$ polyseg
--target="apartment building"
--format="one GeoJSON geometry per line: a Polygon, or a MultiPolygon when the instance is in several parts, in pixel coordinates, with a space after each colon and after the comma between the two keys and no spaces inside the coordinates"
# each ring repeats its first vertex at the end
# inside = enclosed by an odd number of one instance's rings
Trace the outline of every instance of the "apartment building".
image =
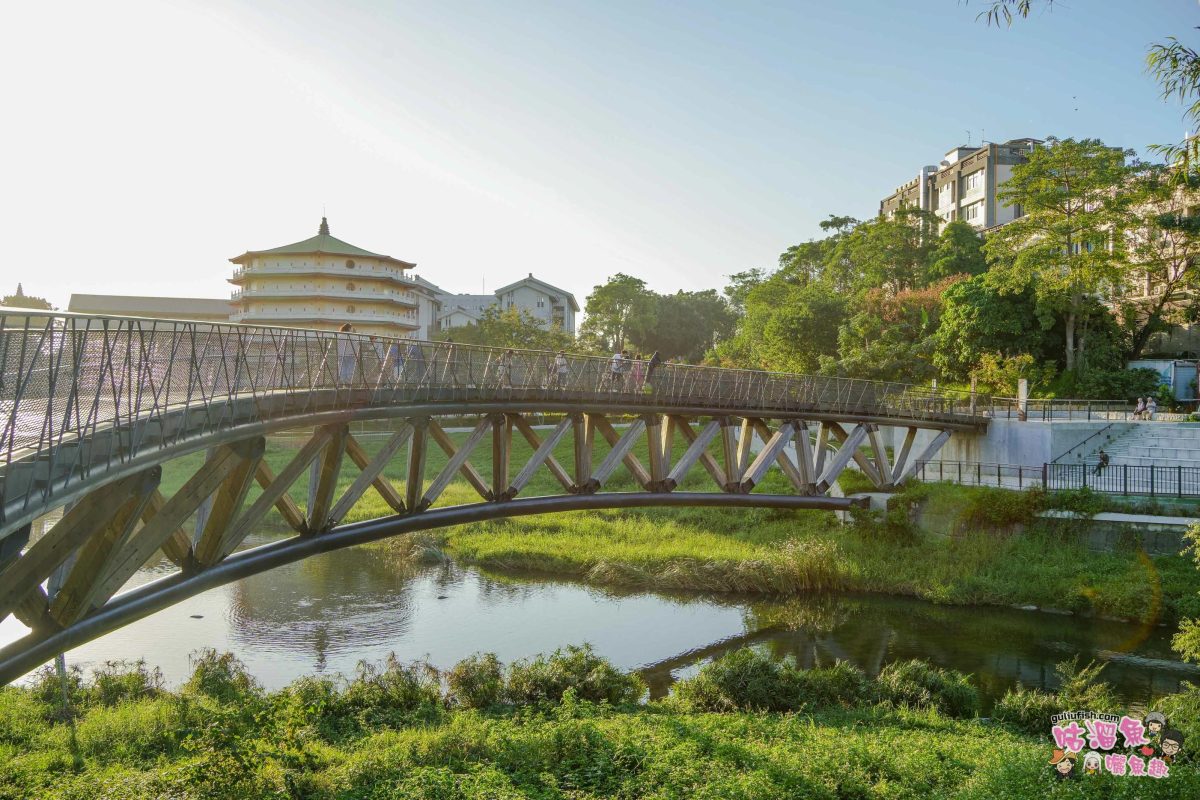
{"type": "Polygon", "coordinates": [[[890,218],[901,206],[921,209],[938,215],[944,224],[956,220],[967,222],[981,231],[1005,224],[1023,215],[1020,207],[1006,204],[998,196],[1002,186],[1011,177],[1013,166],[1025,162],[1029,152],[1043,142],[1037,139],[1023,138],[1000,143],[988,143],[980,147],[962,146],[950,149],[938,165],[921,166],[916,177],[900,186],[880,203],[879,215],[890,218]]]}
{"type": "Polygon", "coordinates": [[[491,294],[438,294],[441,310],[438,320],[440,330],[477,323],[487,309],[493,307],[503,310],[516,309],[527,313],[546,327],[555,326],[572,335],[575,333],[575,317],[580,308],[574,295],[570,292],[542,281],[529,272],[527,277],[502,287],[491,294]]]}

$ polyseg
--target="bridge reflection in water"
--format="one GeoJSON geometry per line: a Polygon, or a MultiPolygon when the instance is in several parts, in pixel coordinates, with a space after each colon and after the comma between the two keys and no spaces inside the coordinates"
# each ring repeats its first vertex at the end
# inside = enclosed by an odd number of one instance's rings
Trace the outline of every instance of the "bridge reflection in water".
{"type": "Polygon", "coordinates": [[[664,696],[674,680],[693,674],[702,662],[743,646],[757,647],[777,658],[791,658],[803,666],[828,665],[846,659],[872,674],[889,661],[917,658],[974,674],[985,698],[994,699],[1018,682],[1037,689],[1056,686],[1055,664],[1076,654],[1109,662],[1104,674],[1126,703],[1137,704],[1176,689],[1181,679],[1196,681],[1196,667],[1175,662],[1166,629],[1155,629],[1133,654],[1115,653],[1129,634],[1125,624],[998,608],[954,608],[909,599],[868,596],[810,596],[776,600],[750,597],[602,590],[572,581],[535,576],[494,575],[448,564],[404,570],[387,553],[354,547],[257,575],[166,609],[71,653],[71,660],[82,665],[149,651],[174,685],[187,677],[187,652],[204,645],[235,651],[271,689],[313,672],[352,674],[358,659],[379,661],[393,651],[403,660],[426,658],[442,669],[475,652],[494,651],[505,662],[572,643],[590,642],[622,669],[639,671],[654,697],[664,696]]]}
{"type": "Polygon", "coordinates": [[[691,505],[698,506],[846,509],[851,502],[826,493],[852,461],[877,487],[889,488],[922,467],[954,431],[985,427],[988,399],[892,383],[665,364],[613,373],[607,359],[300,330],[0,310],[0,620],[12,614],[33,630],[29,636],[0,650],[0,684],[64,650],[209,588],[319,553],[426,528],[513,516],[569,510],[691,505]],[[307,441],[277,475],[264,459],[267,436],[300,428],[307,441]],[[235,553],[273,509],[297,535],[250,551],[235,553]],[[205,460],[173,495],[162,492],[162,464],[193,452],[207,452],[205,460]],[[143,563],[161,553],[178,567],[177,574],[118,595],[143,563]],[[368,490],[378,494],[394,514],[369,523],[338,525],[368,490]],[[373,455],[349,431],[358,420],[392,420],[393,432],[373,455]],[[451,507],[435,507],[454,479],[468,483],[480,501],[451,507]],[[562,488],[557,494],[529,498],[522,494],[542,469],[562,488]],[[906,427],[903,445],[894,453],[883,446],[879,425],[906,427]],[[62,508],[63,518],[36,540],[30,536],[34,520],[62,508]],[[764,493],[761,484],[772,469],[784,476],[787,493],[764,493]],[[468,420],[469,436],[454,441],[439,420],[468,420]],[[558,414],[558,423],[547,433],[533,429],[530,414],[558,414]],[[619,469],[633,476],[635,492],[609,491],[619,469]],[[711,479],[707,491],[679,491],[693,472],[711,479]],[[513,463],[514,432],[532,451],[524,465],[513,463]],[[402,486],[384,476],[395,461],[404,465],[402,486]],[[435,475],[428,470],[431,449],[448,459],[435,475]],[[929,445],[913,448],[921,428],[937,432],[929,445]],[[306,503],[293,499],[291,489],[306,484],[306,503]],[[338,480],[344,469],[356,474],[348,486],[338,480]],[[476,465],[480,453],[490,455],[486,470],[476,465]]]}

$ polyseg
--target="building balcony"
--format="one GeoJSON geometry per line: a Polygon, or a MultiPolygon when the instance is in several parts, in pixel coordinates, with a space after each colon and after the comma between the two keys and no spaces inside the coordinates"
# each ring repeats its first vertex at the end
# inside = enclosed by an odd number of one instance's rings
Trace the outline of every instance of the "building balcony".
{"type": "Polygon", "coordinates": [[[336,326],[346,322],[363,325],[370,324],[387,325],[413,331],[420,327],[416,320],[392,315],[355,312],[351,313],[342,313],[307,311],[278,311],[256,310],[239,312],[231,316],[230,321],[236,323],[259,324],[271,324],[276,323],[304,327],[314,324],[336,326]]]}
{"type": "Polygon", "coordinates": [[[298,298],[328,300],[340,302],[363,303],[380,303],[414,310],[419,307],[416,298],[366,290],[362,288],[351,290],[343,288],[284,289],[269,288],[239,289],[231,293],[231,299],[236,301],[259,300],[294,300],[298,298]]]}
{"type": "Polygon", "coordinates": [[[348,268],[344,265],[306,266],[262,265],[253,267],[237,266],[228,281],[239,285],[246,277],[259,276],[295,276],[335,277],[339,279],[350,279],[364,282],[379,281],[414,289],[421,288],[418,283],[404,276],[399,270],[385,271],[359,266],[348,268]]]}

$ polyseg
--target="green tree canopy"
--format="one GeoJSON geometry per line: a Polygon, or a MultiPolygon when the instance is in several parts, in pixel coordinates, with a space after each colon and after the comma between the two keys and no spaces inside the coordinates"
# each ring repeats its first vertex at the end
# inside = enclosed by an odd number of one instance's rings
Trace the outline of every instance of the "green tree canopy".
{"type": "Polygon", "coordinates": [[[1081,313],[1087,299],[1121,282],[1120,237],[1113,234],[1121,229],[1124,198],[1118,190],[1131,173],[1126,161],[1134,152],[1108,146],[1096,139],[1049,139],[1045,146],[1033,149],[1025,163],[1017,165],[999,195],[1005,203],[1019,204],[1026,214],[996,230],[984,247],[993,268],[988,273],[997,288],[1007,292],[1020,292],[1032,287],[1039,304],[1064,313],[1064,364],[1072,372],[1086,347],[1086,338],[1077,336],[1081,313]]]}
{"type": "Polygon", "coordinates": [[[654,294],[647,289],[644,280],[622,273],[610,277],[606,283],[595,286],[592,293],[586,298],[585,311],[586,316],[580,331],[581,340],[590,348],[602,352],[625,349],[632,332],[646,330],[654,309],[654,294]]]}
{"type": "Polygon", "coordinates": [[[557,326],[547,326],[527,311],[515,308],[502,310],[495,307],[485,309],[478,324],[454,327],[436,334],[435,339],[456,343],[543,350],[555,350],[571,348],[574,344],[574,337],[557,326]]]}
{"type": "Polygon", "coordinates": [[[986,271],[987,265],[983,250],[983,241],[978,232],[970,224],[960,220],[954,220],[945,225],[931,256],[933,262],[928,271],[929,280],[937,280],[954,275],[979,275],[986,271]]]}

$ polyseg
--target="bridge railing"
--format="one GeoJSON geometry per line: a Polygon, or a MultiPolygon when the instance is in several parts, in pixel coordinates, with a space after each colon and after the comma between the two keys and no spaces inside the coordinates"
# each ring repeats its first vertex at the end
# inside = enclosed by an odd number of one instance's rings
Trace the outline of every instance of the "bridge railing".
{"type": "MultiPolygon", "coordinates": [[[[589,401],[748,410],[765,413],[815,410],[921,421],[963,422],[984,414],[989,399],[896,383],[635,361],[614,372],[609,358],[479,346],[299,329],[0,309],[0,467],[105,430],[132,431],[176,411],[194,412],[201,427],[216,428],[249,421],[270,401],[289,396],[293,411],[321,396],[321,410],[355,409],[374,403],[531,399],[589,401]]],[[[136,440],[123,443],[118,458],[130,458],[139,448],[136,440]]]]}

